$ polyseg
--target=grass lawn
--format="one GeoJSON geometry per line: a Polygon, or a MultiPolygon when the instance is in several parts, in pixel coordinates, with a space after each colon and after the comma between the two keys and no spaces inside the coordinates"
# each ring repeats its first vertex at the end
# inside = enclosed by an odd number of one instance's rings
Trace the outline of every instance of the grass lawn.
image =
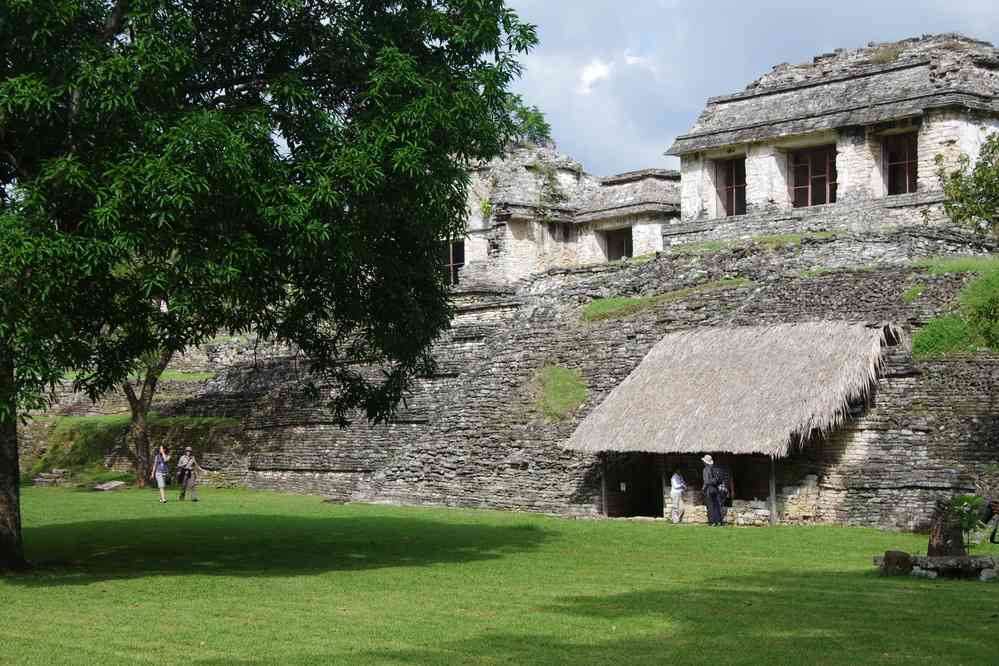
{"type": "Polygon", "coordinates": [[[926,537],[841,527],[714,528],[645,522],[568,520],[526,514],[323,504],[318,498],[244,491],[204,491],[203,502],[158,504],[152,490],[106,494],[50,488],[26,488],[23,501],[29,557],[39,565],[34,573],[0,579],[0,664],[190,664],[739,664],[996,664],[999,584],[879,578],[871,567],[871,556],[890,548],[925,550],[926,537]]]}

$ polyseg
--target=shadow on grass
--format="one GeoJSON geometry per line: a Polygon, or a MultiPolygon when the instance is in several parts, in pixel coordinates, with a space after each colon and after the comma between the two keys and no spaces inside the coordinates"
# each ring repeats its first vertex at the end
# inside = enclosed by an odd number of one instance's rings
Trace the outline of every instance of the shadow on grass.
{"type": "Polygon", "coordinates": [[[994,663],[994,618],[999,617],[999,599],[987,585],[961,581],[950,582],[884,578],[872,572],[773,572],[704,579],[670,587],[607,595],[562,597],[555,604],[533,609],[532,627],[586,627],[584,631],[524,633],[491,632],[422,649],[369,651],[366,655],[370,661],[402,664],[471,663],[485,657],[499,663],[554,663],[703,664],[820,663],[994,663]]]}
{"type": "Polygon", "coordinates": [[[322,518],[245,514],[81,522],[25,529],[25,535],[34,569],[27,574],[6,578],[7,582],[29,586],[54,586],[92,583],[98,580],[170,575],[267,576],[307,575],[330,571],[422,566],[493,559],[538,548],[547,536],[544,529],[531,524],[503,526],[446,522],[411,517],[355,516],[322,518]]]}

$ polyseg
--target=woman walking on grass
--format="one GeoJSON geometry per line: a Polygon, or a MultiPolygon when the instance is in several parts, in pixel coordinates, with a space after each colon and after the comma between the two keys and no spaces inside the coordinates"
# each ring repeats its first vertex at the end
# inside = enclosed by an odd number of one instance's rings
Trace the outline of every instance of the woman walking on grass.
{"type": "Polygon", "coordinates": [[[160,498],[160,503],[166,503],[167,501],[165,494],[166,479],[169,471],[168,464],[170,460],[169,449],[165,446],[160,446],[155,457],[153,466],[149,476],[151,480],[155,478],[159,490],[160,498]]]}

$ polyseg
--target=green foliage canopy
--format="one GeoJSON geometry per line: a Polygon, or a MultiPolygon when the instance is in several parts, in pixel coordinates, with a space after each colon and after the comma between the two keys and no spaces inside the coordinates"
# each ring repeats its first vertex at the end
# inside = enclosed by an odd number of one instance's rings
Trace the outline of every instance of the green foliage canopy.
{"type": "Polygon", "coordinates": [[[5,0],[0,7],[0,341],[14,360],[20,409],[37,406],[41,388],[74,367],[78,386],[96,395],[124,379],[140,355],[158,347],[179,348],[206,338],[222,327],[292,343],[308,356],[317,375],[332,383],[339,418],[358,406],[372,419],[386,418],[414,375],[430,368],[429,345],[448,324],[451,312],[439,257],[440,240],[463,235],[468,163],[496,156],[521,129],[510,113],[509,83],[521,72],[516,58],[536,43],[535,31],[499,0],[273,0],[194,3],[172,0],[5,0]]]}

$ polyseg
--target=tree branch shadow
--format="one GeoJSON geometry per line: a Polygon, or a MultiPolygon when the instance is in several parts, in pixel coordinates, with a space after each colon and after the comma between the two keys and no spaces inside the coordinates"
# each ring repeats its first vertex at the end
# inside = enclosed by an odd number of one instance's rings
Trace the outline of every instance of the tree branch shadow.
{"type": "Polygon", "coordinates": [[[334,571],[423,566],[494,559],[538,548],[546,538],[546,530],[531,524],[503,526],[447,522],[414,517],[304,517],[246,514],[173,517],[82,522],[24,529],[33,568],[29,573],[5,578],[7,583],[40,587],[89,584],[101,580],[183,575],[258,576],[310,575],[334,571]]]}

